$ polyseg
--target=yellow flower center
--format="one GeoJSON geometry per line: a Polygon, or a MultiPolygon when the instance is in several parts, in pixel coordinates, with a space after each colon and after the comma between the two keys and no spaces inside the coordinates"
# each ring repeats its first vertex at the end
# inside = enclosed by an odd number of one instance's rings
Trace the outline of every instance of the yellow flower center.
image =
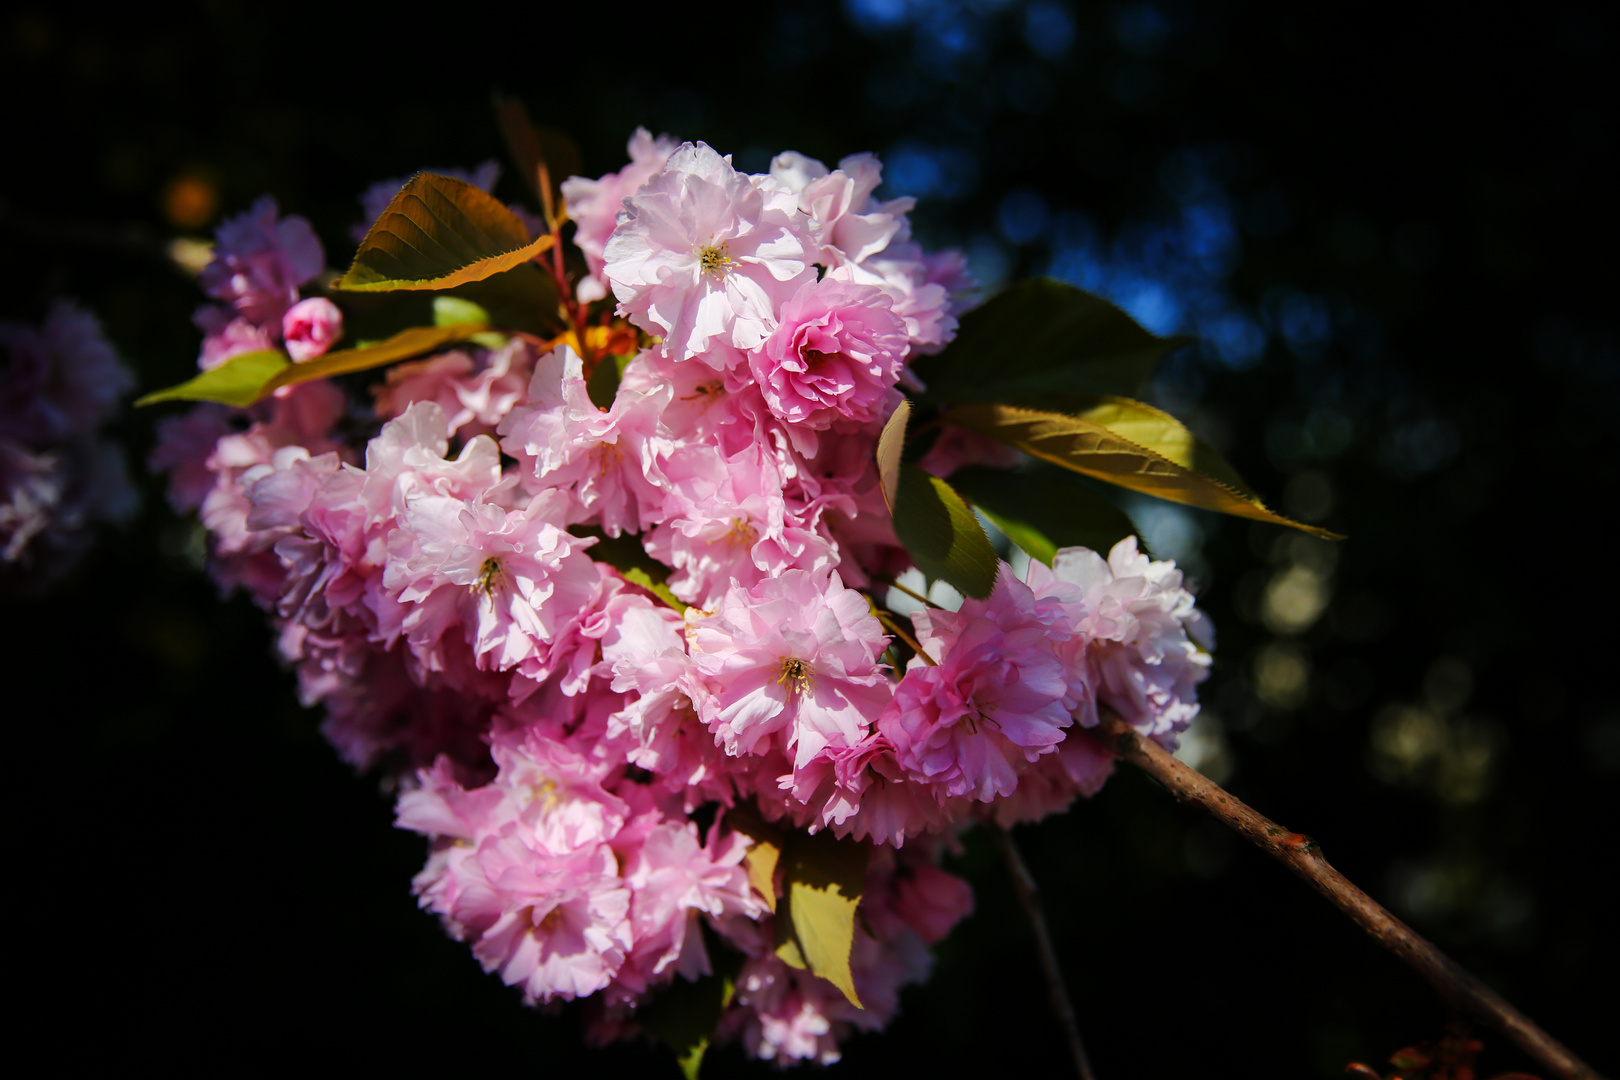
{"type": "Polygon", "coordinates": [[[728,242],[722,241],[701,246],[696,251],[699,260],[701,273],[721,278],[735,264],[730,254],[728,242]]]}
{"type": "Polygon", "coordinates": [[[791,692],[802,693],[807,692],[813,684],[814,672],[810,665],[799,658],[789,657],[782,659],[778,684],[787,687],[791,692]]]}
{"type": "Polygon", "coordinates": [[[474,591],[481,591],[488,595],[492,595],[495,589],[499,587],[503,573],[500,561],[493,556],[488,558],[482,563],[477,580],[473,587],[474,591]]]}

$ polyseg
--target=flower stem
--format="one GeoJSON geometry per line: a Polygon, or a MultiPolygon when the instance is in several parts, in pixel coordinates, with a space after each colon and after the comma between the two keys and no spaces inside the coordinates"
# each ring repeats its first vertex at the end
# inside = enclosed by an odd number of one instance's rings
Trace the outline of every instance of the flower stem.
{"type": "Polygon", "coordinates": [[[1034,935],[1038,954],[1045,978],[1051,1007],[1064,1033],[1078,1076],[1083,1080],[1095,1080],[1081,1038],[1076,1016],[1064,984],[1048,925],[1045,918],[1034,879],[1008,832],[992,822],[986,822],[987,826],[1005,858],[1009,873],[1034,935]]]}
{"type": "Polygon", "coordinates": [[[907,633],[903,627],[885,611],[874,608],[874,614],[879,621],[898,637],[930,666],[937,666],[937,661],[924,651],[914,637],[907,633]]]}
{"type": "Polygon", "coordinates": [[[930,608],[939,609],[940,605],[934,602],[926,596],[906,586],[893,577],[879,579],[885,584],[899,591],[903,594],[921,603],[930,608]]]}
{"type": "Polygon", "coordinates": [[[1196,805],[1271,855],[1308,883],[1382,945],[1424,977],[1446,1004],[1495,1028],[1553,1075],[1570,1080],[1595,1080],[1597,1073],[1496,993],[1365,894],[1327,862],[1315,840],[1275,824],[1181,761],[1155,742],[1145,738],[1117,716],[1104,712],[1097,732],[1108,749],[1160,782],[1176,799],[1196,805]]]}

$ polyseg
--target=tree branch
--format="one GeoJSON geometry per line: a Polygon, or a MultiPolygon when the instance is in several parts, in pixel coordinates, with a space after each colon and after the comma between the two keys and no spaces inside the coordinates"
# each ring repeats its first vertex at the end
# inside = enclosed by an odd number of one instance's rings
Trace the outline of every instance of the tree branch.
{"type": "Polygon", "coordinates": [[[1017,893],[1033,931],[1052,1009],[1063,1030],[1080,1080],[1095,1080],[1081,1039],[1076,1017],[1064,984],[1049,930],[1037,892],[1035,881],[1008,832],[992,822],[985,822],[1001,850],[1017,893]]]}
{"type": "Polygon", "coordinates": [[[1284,864],[1358,924],[1377,941],[1426,978],[1442,1000],[1456,1010],[1475,1017],[1502,1033],[1545,1069],[1566,1080],[1597,1080],[1597,1073],[1492,990],[1395,917],[1328,864],[1314,840],[1276,825],[1113,715],[1104,713],[1097,733],[1111,751],[1155,778],[1179,800],[1197,805],[1284,864]]]}

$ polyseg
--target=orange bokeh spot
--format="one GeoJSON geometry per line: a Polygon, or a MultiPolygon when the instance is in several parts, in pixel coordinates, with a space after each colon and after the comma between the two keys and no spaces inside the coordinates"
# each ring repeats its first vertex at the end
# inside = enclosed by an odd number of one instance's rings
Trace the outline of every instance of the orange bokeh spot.
{"type": "Polygon", "coordinates": [[[163,196],[163,212],[170,223],[179,229],[190,230],[201,228],[213,219],[219,207],[219,190],[210,179],[195,173],[183,173],[169,182],[163,196]]]}

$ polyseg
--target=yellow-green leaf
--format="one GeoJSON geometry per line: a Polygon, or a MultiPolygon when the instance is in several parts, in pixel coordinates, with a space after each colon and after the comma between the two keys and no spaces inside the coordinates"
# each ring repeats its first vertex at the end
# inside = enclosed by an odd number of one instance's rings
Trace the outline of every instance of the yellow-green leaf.
{"type": "Polygon", "coordinates": [[[487,311],[480,305],[463,297],[447,295],[433,297],[432,305],[434,325],[439,327],[468,324],[489,325],[491,320],[487,311]]]}
{"type": "Polygon", "coordinates": [[[442,290],[477,282],[520,267],[553,244],[549,233],[531,241],[521,220],[501,202],[471,184],[440,175],[424,173],[410,178],[363,239],[350,270],[333,286],[338,289],[356,291],[442,290]]]}
{"type": "Polygon", "coordinates": [[[1155,336],[1110,301],[1053,279],[1030,279],[1014,285],[962,317],[957,338],[936,358],[919,360],[915,367],[929,389],[925,397],[928,402],[1009,401],[1038,406],[1049,392],[1130,394],[1146,379],[1162,356],[1191,342],[1192,338],[1155,336]]]}
{"type": "Polygon", "coordinates": [[[475,337],[486,331],[487,327],[473,323],[458,323],[449,326],[411,327],[385,340],[360,347],[332,352],[312,360],[287,366],[268,381],[263,390],[265,394],[283,386],[376,368],[425,354],[475,337]]]}
{"type": "Polygon", "coordinates": [[[855,1006],[864,1008],[855,991],[849,963],[855,928],[856,911],[862,893],[870,847],[853,840],[839,840],[825,830],[813,836],[794,832],[783,851],[784,894],[775,916],[778,940],[777,956],[792,966],[800,966],[833,983],[855,1006]]]}
{"type": "Polygon", "coordinates": [[[242,407],[251,405],[267,392],[266,386],[279,374],[292,365],[289,358],[278,350],[263,350],[239,354],[181,384],[145,395],[135,402],[136,407],[171,400],[208,401],[242,407]]]}
{"type": "Polygon", "coordinates": [[[781,851],[776,843],[762,839],[754,842],[743,860],[751,886],[757,890],[773,914],[777,908],[774,878],[775,870],[780,860],[781,851]]]}
{"type": "Polygon", "coordinates": [[[898,538],[926,577],[948,582],[965,596],[986,598],[993,588],[998,566],[996,554],[977,518],[950,485],[910,464],[900,466],[892,520],[898,538]]]}
{"type": "Polygon", "coordinates": [[[886,422],[876,446],[876,458],[880,480],[880,487],[886,506],[893,515],[898,486],[905,432],[911,409],[910,402],[904,398],[886,422]]]}
{"type": "Polygon", "coordinates": [[[1171,416],[1142,403],[1107,395],[1075,400],[1078,407],[1074,415],[1008,405],[976,403],[953,406],[942,415],[945,420],[996,438],[1033,456],[1099,480],[1172,501],[1247,518],[1290,526],[1324,538],[1343,539],[1339,534],[1296,522],[1268,509],[1225,460],[1171,416]]]}
{"type": "Polygon", "coordinates": [[[1057,550],[1081,545],[1106,555],[1114,544],[1137,531],[1129,516],[1079,480],[1042,465],[1035,469],[1010,470],[976,466],[959,469],[951,475],[951,485],[1031,557],[1050,565],[1057,550]]]}
{"type": "Polygon", "coordinates": [[[751,845],[743,861],[751,884],[759,893],[773,913],[777,910],[777,896],[775,886],[775,874],[786,838],[782,830],[765,822],[754,813],[741,806],[726,813],[726,824],[733,830],[749,838],[751,845]]]}

